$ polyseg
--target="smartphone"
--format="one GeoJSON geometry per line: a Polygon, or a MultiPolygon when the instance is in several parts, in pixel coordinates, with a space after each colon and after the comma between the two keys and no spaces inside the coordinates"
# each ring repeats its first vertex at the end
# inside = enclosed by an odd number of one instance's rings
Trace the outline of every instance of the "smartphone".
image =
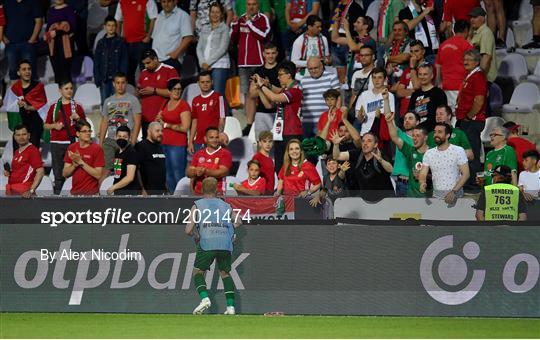
{"type": "Polygon", "coordinates": [[[8,172],[11,172],[11,168],[9,163],[7,162],[5,162],[3,166],[4,166],[4,170],[8,172]]]}

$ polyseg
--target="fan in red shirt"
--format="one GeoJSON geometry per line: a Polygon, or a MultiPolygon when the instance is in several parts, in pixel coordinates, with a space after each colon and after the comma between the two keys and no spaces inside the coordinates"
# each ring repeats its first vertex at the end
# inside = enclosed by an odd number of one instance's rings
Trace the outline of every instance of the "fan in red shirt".
{"type": "Polygon", "coordinates": [[[283,165],[278,175],[278,182],[276,195],[281,195],[306,197],[318,191],[321,186],[321,180],[316,170],[315,166],[306,160],[303,150],[301,148],[301,142],[297,139],[293,139],[287,143],[286,149],[287,151],[283,165]]]}
{"type": "Polygon", "coordinates": [[[452,22],[460,20],[469,20],[469,14],[472,9],[476,7],[480,7],[480,0],[445,0],[443,8],[443,14],[442,23],[440,28],[440,32],[446,32],[448,37],[452,36],[451,35],[452,22]]]}
{"type": "Polygon", "coordinates": [[[519,131],[520,125],[512,121],[508,121],[502,126],[508,129],[509,133],[509,138],[508,136],[507,144],[511,146],[515,150],[517,158],[518,166],[520,173],[523,169],[523,153],[530,150],[536,150],[536,145],[531,142],[525,138],[519,136],[519,131]]]}
{"type": "Polygon", "coordinates": [[[188,145],[188,150],[191,154],[196,150],[200,149],[204,143],[205,132],[207,128],[211,126],[218,127],[221,132],[223,131],[225,123],[225,110],[224,99],[222,95],[212,89],[213,82],[211,72],[203,71],[198,75],[198,83],[201,93],[201,95],[195,97],[192,102],[192,121],[190,133],[190,139],[188,145]]]}
{"type": "Polygon", "coordinates": [[[146,139],[147,130],[150,123],[155,120],[157,114],[169,97],[169,92],[167,88],[167,84],[170,79],[179,78],[176,70],[171,66],[159,62],[156,52],[152,48],[143,53],[142,62],[145,68],[140,74],[137,84],[138,89],[138,93],[141,98],[142,119],[142,123],[141,127],[143,135],[143,139],[146,139]]]}
{"type": "Polygon", "coordinates": [[[232,187],[236,190],[238,194],[243,195],[256,196],[263,195],[266,190],[266,182],[264,178],[260,176],[260,165],[258,161],[254,160],[250,160],[247,164],[248,170],[248,179],[244,180],[241,184],[233,184],[232,187]]]}
{"type": "Polygon", "coordinates": [[[74,195],[95,195],[99,193],[99,180],[101,177],[103,168],[105,165],[104,154],[102,149],[99,145],[92,142],[91,135],[91,127],[89,123],[85,121],[79,121],[76,125],[76,133],[79,141],[71,144],[68,148],[64,158],[64,163],[63,176],[66,178],[73,176],[71,194],[74,195]]]}
{"type": "Polygon", "coordinates": [[[323,95],[323,96],[328,107],[328,110],[322,113],[319,119],[317,127],[318,135],[322,138],[327,140],[331,142],[331,135],[335,133],[338,129],[343,116],[344,115],[343,110],[345,110],[345,116],[346,114],[346,107],[338,108],[337,105],[340,94],[339,90],[333,89],[328,89],[323,95]],[[328,126],[326,130],[325,129],[326,126],[328,126]]]}
{"type": "Polygon", "coordinates": [[[35,194],[35,190],[39,185],[44,175],[44,170],[40,152],[34,145],[30,143],[30,134],[26,126],[20,124],[14,127],[14,139],[19,148],[13,152],[13,159],[9,168],[5,164],[4,175],[9,178],[6,187],[6,195],[21,195],[25,198],[28,198],[35,194]]]}
{"type": "Polygon", "coordinates": [[[222,194],[225,192],[225,178],[228,174],[232,165],[232,155],[228,150],[220,146],[220,137],[219,130],[215,127],[210,127],[206,129],[205,140],[206,147],[196,152],[193,156],[192,161],[186,172],[187,176],[192,179],[192,184],[193,192],[198,195],[202,194],[202,181],[208,177],[213,177],[217,179],[218,183],[218,192],[222,194]]]}
{"type": "Polygon", "coordinates": [[[270,195],[274,194],[275,182],[275,168],[273,159],[270,156],[270,152],[273,146],[273,136],[271,131],[263,131],[259,134],[259,138],[258,145],[259,151],[253,156],[253,160],[259,161],[260,169],[260,175],[265,179],[266,187],[265,194],[270,195]]]}
{"type": "Polygon", "coordinates": [[[269,109],[275,107],[277,112],[273,130],[275,145],[275,154],[276,169],[280,169],[283,163],[283,159],[285,152],[285,146],[287,142],[293,139],[303,139],[303,130],[301,120],[301,109],[303,97],[302,91],[296,87],[295,81],[296,67],[291,61],[284,61],[278,67],[278,79],[282,89],[281,93],[276,93],[268,87],[268,81],[256,74],[253,77],[258,93],[260,99],[264,106],[269,109]]]}

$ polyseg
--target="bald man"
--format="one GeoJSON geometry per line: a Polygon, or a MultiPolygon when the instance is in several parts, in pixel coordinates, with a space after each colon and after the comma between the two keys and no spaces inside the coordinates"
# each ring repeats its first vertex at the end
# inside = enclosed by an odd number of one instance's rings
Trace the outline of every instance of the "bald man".
{"type": "Polygon", "coordinates": [[[138,153],[139,163],[139,167],[137,176],[141,186],[143,195],[162,195],[167,194],[166,181],[166,172],[165,155],[162,149],[161,144],[163,136],[163,128],[160,122],[151,122],[147,129],[147,138],[143,140],[136,145],[136,150],[138,153]]]}

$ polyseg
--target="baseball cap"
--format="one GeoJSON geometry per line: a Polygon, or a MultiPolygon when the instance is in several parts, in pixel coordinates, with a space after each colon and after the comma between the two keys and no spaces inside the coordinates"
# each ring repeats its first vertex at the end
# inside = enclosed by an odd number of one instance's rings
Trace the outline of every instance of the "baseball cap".
{"type": "Polygon", "coordinates": [[[493,173],[496,174],[500,175],[504,177],[510,177],[512,172],[511,168],[505,165],[499,165],[494,169],[493,173]]]}
{"type": "Polygon", "coordinates": [[[469,17],[475,17],[482,16],[486,16],[486,14],[485,10],[481,7],[475,7],[468,13],[469,17]]]}

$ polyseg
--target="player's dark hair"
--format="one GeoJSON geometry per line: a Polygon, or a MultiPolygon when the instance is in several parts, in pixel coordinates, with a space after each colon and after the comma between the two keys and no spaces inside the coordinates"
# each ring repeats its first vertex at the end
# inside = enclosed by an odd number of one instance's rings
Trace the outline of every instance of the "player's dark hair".
{"type": "Polygon", "coordinates": [[[111,22],[117,23],[117,20],[113,17],[115,16],[109,15],[104,19],[104,24],[108,24],[106,23],[111,22]]]}
{"type": "Polygon", "coordinates": [[[368,34],[374,27],[374,21],[371,17],[366,15],[362,17],[364,21],[364,23],[368,26],[367,29],[368,34]]]}
{"type": "Polygon", "coordinates": [[[465,20],[457,20],[454,24],[453,31],[454,29],[454,33],[462,33],[469,30],[470,29],[470,25],[469,21],[465,20]]]}
{"type": "Polygon", "coordinates": [[[428,131],[425,126],[424,126],[421,124],[413,128],[413,130],[418,130],[422,131],[422,133],[426,136],[428,135],[428,131]]]}
{"type": "Polygon", "coordinates": [[[278,67],[278,71],[281,71],[286,73],[290,75],[293,80],[295,77],[296,72],[296,68],[295,64],[287,60],[286,60],[282,62],[281,62],[278,67]]]}
{"type": "Polygon", "coordinates": [[[158,59],[158,57],[156,51],[152,49],[148,49],[144,51],[141,58],[141,61],[145,60],[147,58],[154,59],[158,59]]]}
{"type": "Polygon", "coordinates": [[[29,130],[27,126],[22,123],[17,124],[14,128],[14,133],[20,130],[25,129],[26,129],[27,132],[29,132],[29,130]]]}
{"type": "Polygon", "coordinates": [[[382,73],[385,79],[387,77],[387,73],[385,69],[380,67],[375,67],[372,71],[372,76],[376,74],[378,74],[382,73]]]}
{"type": "Polygon", "coordinates": [[[435,128],[437,126],[441,126],[445,128],[445,134],[447,135],[451,135],[453,130],[451,126],[447,123],[441,122],[435,124],[435,128]]]}
{"type": "Polygon", "coordinates": [[[407,24],[403,21],[399,20],[399,21],[394,22],[392,26],[393,27],[397,25],[401,25],[403,28],[406,34],[410,33],[409,32],[409,28],[407,24]]]}
{"type": "Polygon", "coordinates": [[[449,116],[453,116],[453,114],[452,110],[450,106],[446,104],[442,104],[438,106],[437,105],[437,109],[443,108],[445,111],[449,116]]]}
{"type": "Polygon", "coordinates": [[[212,79],[212,73],[209,71],[204,71],[200,72],[197,79],[200,80],[202,76],[203,77],[208,76],[212,79]]]}
{"type": "Polygon", "coordinates": [[[127,132],[129,136],[130,134],[131,136],[131,129],[126,125],[123,125],[119,126],[116,130],[116,134],[118,134],[120,132],[127,132]]]}
{"type": "Polygon", "coordinates": [[[266,42],[264,46],[264,50],[269,49],[274,49],[278,50],[278,47],[274,44],[271,42],[266,42]]]}
{"type": "Polygon", "coordinates": [[[205,131],[205,136],[207,135],[209,131],[218,131],[219,134],[219,130],[218,128],[213,126],[210,126],[206,128],[205,131]]]}
{"type": "Polygon", "coordinates": [[[31,66],[31,62],[27,59],[23,59],[18,62],[18,65],[17,69],[21,69],[20,68],[23,64],[27,64],[31,66]]]}
{"type": "Polygon", "coordinates": [[[425,47],[422,41],[420,40],[412,40],[410,43],[410,47],[418,46],[425,50],[425,47]]]}
{"type": "Polygon", "coordinates": [[[377,142],[378,144],[379,139],[378,136],[374,133],[370,131],[370,132],[365,133],[362,137],[363,140],[363,137],[369,135],[373,137],[376,144],[377,142]]]}
{"type": "Polygon", "coordinates": [[[323,94],[323,98],[325,99],[330,98],[334,98],[336,99],[340,97],[340,91],[336,89],[327,89],[323,94]]]}
{"type": "Polygon", "coordinates": [[[173,91],[172,90],[176,85],[181,84],[181,82],[179,78],[172,78],[167,81],[167,88],[169,91],[173,91]]]}
{"type": "Polygon", "coordinates": [[[528,157],[533,158],[537,161],[540,159],[540,154],[537,150],[533,149],[530,150],[526,151],[525,151],[522,156],[523,159],[530,158],[528,157]]]}
{"type": "Polygon", "coordinates": [[[421,118],[420,115],[415,112],[411,111],[407,111],[409,112],[406,112],[404,116],[408,114],[411,114],[416,118],[414,119],[418,122],[420,122],[421,118]]]}
{"type": "Polygon", "coordinates": [[[88,127],[90,129],[92,128],[90,124],[90,123],[85,120],[78,120],[76,124],[75,123],[75,128],[76,132],[80,132],[81,131],[83,127],[88,127]]]}
{"type": "Polygon", "coordinates": [[[312,26],[317,22],[323,22],[321,18],[317,15],[313,15],[315,14],[308,16],[307,20],[306,21],[306,25],[308,26],[312,26]]]}
{"type": "Polygon", "coordinates": [[[113,77],[113,81],[117,79],[115,78],[122,78],[127,79],[127,75],[125,73],[118,71],[120,72],[115,73],[113,77]]]}
{"type": "Polygon", "coordinates": [[[360,52],[363,49],[369,49],[371,53],[371,54],[375,54],[375,51],[373,47],[369,45],[364,45],[360,48],[360,52]]]}
{"type": "Polygon", "coordinates": [[[64,86],[69,84],[73,84],[74,83],[70,80],[67,79],[60,81],[58,84],[59,89],[63,88],[64,86]]]}

